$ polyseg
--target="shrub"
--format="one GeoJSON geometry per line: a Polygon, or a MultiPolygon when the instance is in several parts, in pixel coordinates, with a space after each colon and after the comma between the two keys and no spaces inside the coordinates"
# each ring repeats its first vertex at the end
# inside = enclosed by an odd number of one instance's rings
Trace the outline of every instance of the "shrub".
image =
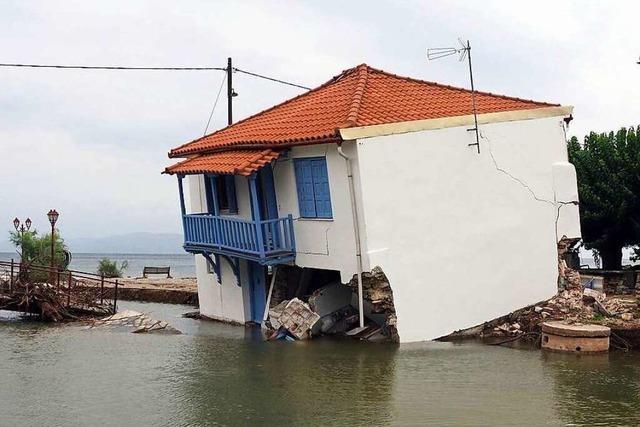
{"type": "Polygon", "coordinates": [[[118,267],[118,263],[108,258],[104,258],[99,261],[97,273],[103,275],[107,278],[115,278],[122,277],[123,273],[128,267],[128,261],[123,261],[118,267]]]}

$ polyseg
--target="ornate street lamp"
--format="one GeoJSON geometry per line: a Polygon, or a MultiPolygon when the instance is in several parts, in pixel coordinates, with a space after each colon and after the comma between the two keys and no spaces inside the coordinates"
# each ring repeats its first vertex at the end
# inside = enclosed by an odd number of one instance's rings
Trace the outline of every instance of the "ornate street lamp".
{"type": "Polygon", "coordinates": [[[54,227],[56,222],[57,222],[59,215],[59,214],[55,209],[51,209],[47,214],[49,221],[50,222],[52,227],[54,227]]]}
{"type": "Polygon", "coordinates": [[[32,221],[28,217],[22,225],[20,221],[17,217],[13,220],[13,224],[16,231],[20,233],[20,275],[22,275],[23,266],[24,250],[24,235],[25,231],[29,231],[32,224],[32,221]]]}
{"type": "Polygon", "coordinates": [[[51,209],[47,214],[49,221],[51,225],[51,258],[50,262],[51,280],[53,281],[54,268],[55,246],[55,225],[59,217],[59,213],[54,209],[51,209]]]}

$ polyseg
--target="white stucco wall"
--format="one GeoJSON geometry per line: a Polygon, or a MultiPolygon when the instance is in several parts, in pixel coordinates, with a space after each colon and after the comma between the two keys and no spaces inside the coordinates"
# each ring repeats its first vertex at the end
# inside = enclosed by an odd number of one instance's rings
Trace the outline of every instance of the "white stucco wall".
{"type": "MultiPolygon", "coordinates": [[[[297,266],[336,270],[340,271],[342,282],[349,281],[356,270],[355,241],[346,165],[345,159],[338,155],[336,144],[322,144],[322,145],[298,147],[293,148],[286,157],[278,159],[274,167],[274,177],[279,216],[293,214],[297,253],[295,262],[297,266]],[[330,188],[333,219],[310,219],[300,218],[293,159],[305,157],[326,157],[330,188]]],[[[355,144],[346,144],[343,151],[348,155],[354,157],[354,163],[358,162],[355,144]]]]}
{"type": "MultiPolygon", "coordinates": [[[[226,259],[221,259],[221,266],[222,284],[219,284],[215,273],[209,272],[206,259],[201,255],[195,255],[195,260],[200,311],[201,314],[214,319],[244,322],[250,319],[250,308],[248,286],[237,287],[237,279],[226,259]]],[[[204,180],[202,175],[188,176],[190,207],[187,213],[198,213],[207,211],[204,180]]],[[[236,191],[238,206],[238,215],[228,215],[247,219],[251,218],[247,178],[236,175],[236,191]]],[[[241,283],[248,284],[247,261],[242,261],[240,265],[241,275],[241,283]]]]}
{"type": "MultiPolygon", "coordinates": [[[[342,281],[348,281],[356,271],[355,242],[345,159],[339,156],[335,143],[322,145],[294,148],[285,156],[277,161],[273,167],[277,203],[279,216],[293,215],[297,251],[295,264],[299,266],[327,269],[341,271],[342,281]],[[293,161],[295,157],[326,157],[330,188],[333,219],[300,219],[293,161]]],[[[250,319],[250,298],[247,286],[236,287],[236,278],[226,260],[222,260],[222,285],[218,284],[215,274],[208,272],[207,264],[204,256],[196,255],[195,258],[201,314],[211,317],[243,322],[250,319]]],[[[203,176],[188,176],[190,207],[188,213],[206,212],[206,200],[203,176]]],[[[236,191],[239,210],[237,217],[251,219],[251,210],[247,178],[236,175],[236,191]]],[[[357,165],[357,153],[353,142],[344,147],[345,152],[354,158],[354,165],[357,165]]],[[[246,284],[247,269],[246,262],[242,260],[241,267],[243,283],[246,284]]]]}
{"type": "MultiPolygon", "coordinates": [[[[388,276],[394,295],[400,339],[405,342],[433,339],[459,329],[470,327],[549,297],[556,293],[557,273],[556,231],[557,197],[571,197],[576,179],[567,165],[554,173],[554,163],[568,161],[562,118],[550,118],[482,125],[481,154],[467,144],[474,141],[474,133],[468,131],[466,126],[370,138],[358,141],[359,177],[365,233],[364,238],[368,268],[379,265],[388,276]]],[[[562,207],[563,233],[580,234],[577,209],[562,207]]]]}

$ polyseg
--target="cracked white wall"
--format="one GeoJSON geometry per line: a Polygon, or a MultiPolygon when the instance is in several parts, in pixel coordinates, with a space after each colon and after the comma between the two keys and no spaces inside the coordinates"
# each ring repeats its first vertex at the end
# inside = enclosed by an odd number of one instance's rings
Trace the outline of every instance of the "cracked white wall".
{"type": "Polygon", "coordinates": [[[360,193],[364,223],[365,265],[381,267],[388,277],[393,290],[400,338],[404,342],[434,339],[456,330],[475,325],[552,296],[556,291],[557,268],[556,233],[579,237],[579,221],[576,205],[555,202],[573,202],[577,196],[574,169],[568,162],[562,117],[556,117],[481,125],[481,154],[466,144],[473,142],[474,134],[465,126],[370,138],[358,141],[360,193]]]}

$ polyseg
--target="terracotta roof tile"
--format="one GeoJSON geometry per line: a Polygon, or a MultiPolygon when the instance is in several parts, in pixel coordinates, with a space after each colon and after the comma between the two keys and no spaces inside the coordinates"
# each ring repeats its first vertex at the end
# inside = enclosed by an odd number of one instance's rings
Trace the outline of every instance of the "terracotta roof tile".
{"type": "MultiPolygon", "coordinates": [[[[271,147],[279,145],[299,144],[303,145],[324,142],[337,142],[341,140],[337,130],[342,128],[457,116],[472,114],[472,99],[470,90],[394,75],[363,64],[345,71],[319,87],[206,136],[174,149],[169,153],[170,157],[178,157],[200,152],[221,150],[234,146],[256,146],[271,147]]],[[[476,92],[477,109],[479,113],[487,113],[539,108],[558,105],[481,92],[476,92]]]]}
{"type": "Polygon", "coordinates": [[[278,158],[281,152],[269,149],[262,150],[257,149],[255,150],[235,150],[194,156],[183,161],[166,168],[164,173],[171,174],[201,174],[205,173],[220,174],[235,174],[248,176],[270,162],[278,158]]]}

